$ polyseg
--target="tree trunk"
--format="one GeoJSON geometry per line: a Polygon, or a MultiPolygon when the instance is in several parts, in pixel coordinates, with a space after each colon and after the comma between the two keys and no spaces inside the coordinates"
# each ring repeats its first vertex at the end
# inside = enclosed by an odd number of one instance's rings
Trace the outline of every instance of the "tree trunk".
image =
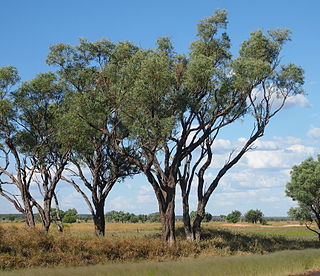
{"type": "Polygon", "coordinates": [[[57,226],[58,230],[58,231],[62,233],[64,229],[63,226],[61,215],[61,213],[58,200],[56,195],[55,192],[53,196],[54,198],[56,209],[56,220],[54,220],[57,226]]]}
{"type": "Polygon", "coordinates": [[[197,214],[195,219],[193,223],[193,236],[196,241],[200,241],[201,237],[201,223],[205,215],[205,204],[201,203],[198,204],[197,214]]]}
{"type": "Polygon", "coordinates": [[[44,200],[44,217],[42,218],[43,228],[45,232],[48,232],[51,224],[51,198],[49,198],[44,200]]]}
{"type": "Polygon", "coordinates": [[[22,199],[24,207],[24,212],[25,222],[28,227],[35,227],[35,223],[34,216],[32,209],[31,203],[28,195],[27,192],[22,189],[21,192],[22,199]]]}
{"type": "Polygon", "coordinates": [[[175,188],[170,188],[172,189],[168,189],[166,200],[165,202],[165,206],[161,206],[160,211],[161,220],[162,226],[162,238],[163,242],[168,243],[172,246],[174,244],[176,239],[175,234],[175,188]]]}
{"type": "Polygon", "coordinates": [[[104,207],[104,203],[100,202],[100,203],[95,205],[95,213],[93,217],[95,229],[95,234],[98,236],[105,236],[105,224],[104,207]]]}
{"type": "Polygon", "coordinates": [[[191,241],[195,240],[194,239],[193,232],[192,230],[190,217],[189,210],[189,206],[188,197],[186,194],[182,194],[183,213],[183,219],[184,229],[186,237],[186,240],[191,241]]]}
{"type": "Polygon", "coordinates": [[[34,215],[32,211],[32,209],[29,203],[29,207],[28,205],[27,207],[25,203],[25,209],[24,209],[25,211],[24,212],[25,222],[28,227],[35,227],[35,224],[34,215]]]}

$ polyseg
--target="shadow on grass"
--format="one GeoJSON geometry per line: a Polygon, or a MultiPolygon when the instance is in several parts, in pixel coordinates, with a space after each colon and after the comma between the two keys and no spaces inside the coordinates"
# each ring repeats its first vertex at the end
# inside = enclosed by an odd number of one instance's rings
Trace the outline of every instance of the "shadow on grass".
{"type": "MultiPolygon", "coordinates": [[[[292,239],[282,236],[278,235],[270,236],[266,236],[257,234],[245,233],[237,233],[229,230],[223,229],[215,229],[206,228],[202,229],[200,247],[205,248],[209,247],[213,247],[221,249],[227,249],[232,252],[236,252],[261,253],[273,252],[281,250],[287,250],[315,248],[320,248],[320,243],[315,240],[292,239]]],[[[177,228],[176,232],[178,239],[184,239],[185,236],[183,228],[177,228]]]]}

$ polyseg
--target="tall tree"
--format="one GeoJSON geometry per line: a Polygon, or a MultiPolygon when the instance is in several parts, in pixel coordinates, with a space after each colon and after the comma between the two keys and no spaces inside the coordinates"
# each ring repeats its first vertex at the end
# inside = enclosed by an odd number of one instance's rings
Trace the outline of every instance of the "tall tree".
{"type": "Polygon", "coordinates": [[[228,159],[211,182],[205,186],[205,174],[213,160],[214,142],[223,129],[221,127],[216,129],[206,141],[202,143],[200,153],[195,162],[191,163],[191,155],[186,158],[183,169],[180,174],[180,183],[182,194],[184,209],[184,222],[187,235],[191,235],[191,239],[200,239],[200,226],[205,213],[205,208],[212,194],[217,187],[222,177],[241,159],[244,154],[250,150],[257,139],[263,136],[267,125],[274,116],[282,109],[289,97],[303,92],[302,87],[304,82],[303,75],[303,70],[293,64],[284,65],[280,65],[280,54],[284,43],[289,40],[289,30],[270,30],[266,36],[260,30],[252,33],[249,39],[242,44],[238,57],[231,64],[231,80],[233,89],[239,93],[246,95],[246,115],[244,118],[248,120],[253,119],[253,126],[250,134],[247,140],[239,150],[231,152],[228,159]],[[195,179],[197,182],[198,214],[191,227],[188,210],[188,200],[192,183],[195,179]]]}
{"type": "Polygon", "coordinates": [[[67,84],[69,90],[68,95],[58,111],[59,139],[66,149],[71,149],[70,162],[74,166],[66,168],[71,174],[62,176],[64,180],[70,184],[80,193],[93,217],[96,235],[105,236],[105,219],[104,210],[106,199],[116,182],[138,173],[136,166],[116,151],[114,147],[116,142],[124,152],[130,151],[130,147],[118,144],[127,136],[127,132],[117,117],[112,91],[108,90],[107,81],[102,72],[112,53],[122,49],[115,49],[115,45],[104,40],[93,43],[81,39],[79,46],[73,47],[62,44],[52,46],[47,63],[59,66],[59,73],[61,80],[67,84]],[[84,185],[78,185],[78,179],[84,185]],[[89,192],[89,197],[86,190],[89,192]]]}
{"type": "MultiPolygon", "coordinates": [[[[64,168],[67,163],[67,156],[68,152],[61,153],[55,137],[54,108],[62,99],[63,95],[63,90],[53,73],[39,74],[33,81],[25,82],[11,95],[15,112],[15,117],[11,118],[15,131],[14,135],[5,142],[15,159],[16,176],[7,170],[2,170],[3,174],[10,178],[12,183],[21,190],[25,190],[25,192],[20,192],[23,201],[28,201],[29,208],[36,207],[39,213],[45,231],[48,231],[51,223],[50,209],[52,201],[55,195],[55,189],[61,177],[64,168]],[[30,186],[36,183],[43,198],[42,204],[37,201],[35,196],[30,191],[30,186]],[[26,193],[27,196],[22,195],[26,193]]],[[[33,225],[31,217],[29,225],[33,225]]],[[[6,159],[9,160],[9,154],[6,159]]]]}
{"type": "Polygon", "coordinates": [[[17,211],[21,212],[24,216],[26,225],[31,227],[35,226],[35,222],[30,199],[29,189],[32,176],[32,171],[30,171],[26,165],[25,159],[21,160],[20,156],[13,142],[17,133],[16,126],[14,120],[17,113],[15,109],[12,97],[13,87],[20,79],[16,68],[12,66],[8,66],[0,68],[0,94],[1,98],[0,107],[0,120],[1,118],[0,129],[1,147],[2,157],[5,161],[1,164],[0,171],[0,195],[7,199],[7,200],[13,204],[17,211]],[[14,159],[16,171],[11,173],[10,163],[12,158],[14,159]],[[13,188],[16,187],[17,191],[13,188]]]}
{"type": "Polygon", "coordinates": [[[290,182],[286,186],[286,194],[299,204],[299,208],[291,209],[290,212],[291,216],[296,218],[305,222],[306,227],[317,234],[320,242],[320,173],[320,157],[319,155],[317,160],[309,158],[300,164],[293,167],[291,173],[291,178],[290,182]],[[311,227],[312,221],[316,223],[318,230],[311,227]]]}
{"type": "MultiPolygon", "coordinates": [[[[113,147],[118,153],[138,167],[145,175],[154,190],[158,203],[162,226],[162,237],[165,242],[175,243],[175,203],[176,187],[178,183],[187,187],[188,177],[193,170],[180,168],[182,164],[191,164],[190,159],[195,150],[200,148],[204,151],[202,159],[207,158],[204,166],[201,160],[195,163],[201,171],[199,175],[199,193],[202,207],[194,223],[200,225],[206,204],[209,198],[223,174],[238,161],[250,146],[250,142],[263,134],[265,125],[278,110],[269,111],[270,103],[274,101],[274,95],[280,94],[282,99],[286,99],[289,94],[297,91],[302,81],[301,70],[292,64],[276,72],[277,63],[282,44],[288,39],[288,31],[273,31],[268,38],[260,32],[253,33],[250,39],[242,45],[239,58],[233,60],[229,51],[230,45],[229,37],[224,31],[227,25],[226,11],[221,10],[198,24],[198,39],[191,44],[191,50],[188,56],[176,55],[169,39],[165,38],[157,40],[157,48],[144,50],[127,42],[121,42],[116,45],[107,42],[95,44],[77,52],[70,46],[56,45],[49,56],[49,63],[59,65],[60,74],[71,83],[76,91],[81,92],[86,88],[88,78],[82,77],[93,71],[97,74],[96,79],[110,108],[106,113],[112,120],[105,121],[104,125],[96,122],[89,117],[82,116],[87,124],[109,137],[113,137],[113,147]],[[224,167],[205,195],[202,194],[203,176],[211,161],[212,156],[210,152],[213,141],[223,127],[230,124],[244,115],[249,111],[256,115],[258,132],[252,136],[244,149],[224,167]],[[129,131],[124,137],[117,137],[120,125],[129,131]],[[94,60],[100,67],[97,71],[91,65],[94,60]],[[92,59],[90,54],[98,49],[99,54],[92,59]],[[293,79],[292,88],[289,92],[285,89],[290,87],[293,79]],[[258,101],[266,104],[260,106],[258,101]]],[[[101,98],[97,96],[96,105],[101,105],[101,98]]]]}

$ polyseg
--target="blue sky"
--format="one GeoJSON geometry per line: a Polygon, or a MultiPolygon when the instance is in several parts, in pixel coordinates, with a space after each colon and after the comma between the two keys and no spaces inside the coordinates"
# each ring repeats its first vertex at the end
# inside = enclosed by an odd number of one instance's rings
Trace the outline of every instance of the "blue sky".
{"type": "MultiPolygon", "coordinates": [[[[282,63],[292,62],[303,67],[305,71],[305,86],[306,96],[292,99],[289,105],[269,124],[265,136],[257,143],[255,149],[247,154],[235,168],[224,178],[208,205],[207,210],[215,215],[226,214],[235,209],[244,212],[252,208],[259,208],[267,215],[286,215],[287,210],[295,204],[284,195],[285,185],[289,179],[290,168],[310,156],[316,156],[320,151],[319,145],[320,139],[320,39],[318,34],[320,26],[320,1],[316,0],[301,1],[297,0],[266,1],[244,0],[152,1],[110,1],[58,0],[52,1],[34,0],[24,1],[13,0],[0,2],[0,66],[15,65],[18,69],[23,81],[31,79],[38,73],[50,70],[45,61],[49,46],[56,43],[64,43],[77,44],[79,38],[86,38],[91,41],[107,38],[113,41],[129,40],[144,48],[153,47],[156,39],[162,36],[170,36],[178,52],[186,54],[191,41],[195,39],[196,25],[200,19],[210,16],[216,8],[227,9],[229,17],[228,33],[231,39],[233,55],[236,55],[241,42],[247,38],[250,32],[259,29],[266,30],[279,27],[292,29],[292,41],[285,46],[282,57],[282,63]]],[[[117,185],[111,193],[106,205],[106,211],[113,209],[137,213],[149,213],[157,211],[157,203],[151,187],[141,175],[117,185]]],[[[223,164],[229,151],[240,145],[243,138],[249,135],[246,131],[251,125],[247,122],[239,122],[235,127],[228,129],[216,144],[217,153],[215,161],[207,175],[208,182],[213,176],[216,168],[223,164]]],[[[63,183],[57,189],[63,210],[75,206],[80,213],[87,213],[86,206],[75,190],[63,183]]],[[[0,213],[11,213],[16,211],[4,199],[0,199],[0,213]]],[[[181,214],[180,198],[178,196],[176,213],[181,214]]],[[[195,208],[196,201],[194,196],[190,207],[195,208]]]]}

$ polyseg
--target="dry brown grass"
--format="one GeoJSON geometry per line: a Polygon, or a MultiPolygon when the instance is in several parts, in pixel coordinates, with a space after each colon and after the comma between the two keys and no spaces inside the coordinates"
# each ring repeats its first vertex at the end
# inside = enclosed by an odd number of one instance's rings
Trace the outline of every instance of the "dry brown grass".
{"type": "Polygon", "coordinates": [[[183,257],[210,256],[248,255],[258,253],[274,252],[279,250],[313,248],[318,247],[318,242],[308,231],[301,227],[284,227],[278,224],[272,228],[263,228],[258,226],[238,227],[227,227],[220,223],[204,223],[204,240],[198,243],[192,243],[184,241],[182,224],[178,223],[177,232],[178,240],[175,246],[170,247],[162,243],[160,237],[161,227],[159,223],[132,224],[128,223],[107,223],[107,232],[104,238],[93,236],[93,223],[79,223],[68,225],[63,235],[54,230],[47,234],[40,230],[40,226],[33,230],[25,228],[23,224],[5,223],[0,226],[0,269],[8,269],[24,267],[67,265],[72,266],[113,262],[128,262],[146,260],[164,260],[177,259],[183,257]]]}

